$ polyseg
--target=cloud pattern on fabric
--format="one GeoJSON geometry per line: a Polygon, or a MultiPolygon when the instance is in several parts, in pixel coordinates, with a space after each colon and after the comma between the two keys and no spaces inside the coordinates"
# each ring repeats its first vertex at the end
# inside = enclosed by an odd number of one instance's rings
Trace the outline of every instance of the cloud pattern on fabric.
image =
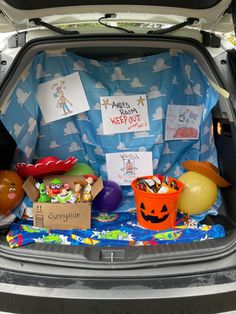
{"type": "Polygon", "coordinates": [[[170,66],[165,63],[165,59],[163,58],[158,58],[156,61],[156,62],[153,67],[153,72],[158,72],[171,68],[170,66]]]}
{"type": "Polygon", "coordinates": [[[141,58],[131,58],[133,59],[128,59],[127,62],[129,64],[135,64],[139,63],[146,62],[146,60],[141,58]]]}
{"type": "Polygon", "coordinates": [[[122,69],[119,67],[115,67],[114,72],[111,76],[111,81],[122,81],[129,80],[129,78],[126,78],[124,74],[122,73],[122,69]]]}
{"type": "Polygon", "coordinates": [[[101,67],[100,63],[96,60],[91,60],[90,63],[95,66],[97,67],[101,67]]]}
{"type": "Polygon", "coordinates": [[[21,106],[23,106],[31,94],[31,92],[28,92],[28,93],[21,89],[22,88],[18,88],[16,89],[17,101],[20,105],[21,106]]]}
{"type": "Polygon", "coordinates": [[[14,133],[17,138],[18,136],[19,135],[21,131],[24,126],[25,125],[20,125],[17,123],[15,123],[13,127],[14,129],[14,133]]]}
{"type": "Polygon", "coordinates": [[[150,91],[147,93],[147,97],[148,99],[157,98],[162,96],[166,96],[166,94],[162,94],[159,89],[158,86],[154,85],[150,87],[150,91]]]}
{"type": "Polygon", "coordinates": [[[49,146],[50,149],[54,149],[59,147],[59,145],[55,142],[57,141],[52,141],[49,146]]]}
{"type": "Polygon", "coordinates": [[[89,70],[87,70],[85,65],[83,61],[79,60],[75,62],[74,62],[73,66],[73,70],[76,71],[83,71],[87,72],[89,70]]]}
{"type": "Polygon", "coordinates": [[[73,122],[69,122],[66,124],[66,128],[64,130],[64,135],[69,135],[73,134],[78,133],[78,131],[73,122]]]}
{"type": "Polygon", "coordinates": [[[84,148],[79,147],[81,146],[77,144],[79,143],[73,141],[72,143],[71,141],[71,143],[68,150],[69,150],[70,153],[73,153],[78,151],[84,148]]]}
{"type": "Polygon", "coordinates": [[[145,131],[141,131],[139,132],[135,132],[134,134],[134,138],[144,138],[153,137],[154,135],[153,134],[149,134],[149,132],[145,131]]]}
{"type": "Polygon", "coordinates": [[[131,87],[136,88],[142,87],[146,86],[144,85],[140,82],[140,79],[135,77],[135,79],[134,77],[131,83],[131,87]]]}
{"type": "Polygon", "coordinates": [[[163,134],[159,134],[156,139],[156,143],[159,144],[165,143],[164,142],[163,134]]]}
{"type": "MultiPolygon", "coordinates": [[[[171,51],[145,57],[114,61],[103,61],[85,58],[71,52],[65,52],[61,55],[50,57],[40,52],[24,72],[13,90],[5,114],[1,118],[4,124],[16,141],[19,149],[24,155],[25,161],[31,161],[34,156],[42,157],[54,150],[59,158],[64,159],[71,155],[76,156],[80,162],[89,162],[97,173],[107,179],[107,173],[105,159],[105,153],[136,151],[152,151],[153,159],[153,167],[156,172],[176,177],[184,171],[181,165],[182,161],[187,159],[208,160],[217,165],[217,155],[211,133],[212,119],[209,113],[217,102],[218,96],[208,81],[195,59],[187,53],[178,49],[171,49],[171,51]],[[90,110],[75,116],[69,117],[47,124],[43,119],[35,97],[36,89],[35,82],[42,83],[52,80],[56,77],[62,78],[74,72],[78,72],[88,100],[90,110]],[[104,135],[100,101],[100,97],[109,96],[135,95],[146,94],[150,127],[150,131],[104,135]],[[185,106],[202,106],[203,110],[201,125],[201,132],[199,140],[185,141],[165,141],[165,126],[167,109],[170,104],[185,106]],[[174,71],[178,67],[178,74],[174,71]]],[[[132,208],[135,203],[128,203],[122,209],[132,208]]],[[[131,191],[128,187],[124,192],[124,196],[131,191]]]]}
{"type": "Polygon", "coordinates": [[[28,131],[30,134],[31,136],[34,130],[37,125],[37,124],[36,120],[32,117],[31,116],[28,120],[28,127],[29,125],[28,131]]]}
{"type": "Polygon", "coordinates": [[[114,92],[114,96],[122,96],[126,94],[120,89],[118,89],[114,92]]]}
{"type": "Polygon", "coordinates": [[[104,89],[105,88],[103,84],[101,83],[103,82],[98,81],[97,83],[96,81],[95,88],[101,89],[99,88],[102,88],[104,89]]]}
{"type": "Polygon", "coordinates": [[[161,120],[165,118],[165,115],[162,107],[158,107],[152,117],[153,117],[153,120],[161,120]]]}
{"type": "Polygon", "coordinates": [[[95,150],[94,150],[96,154],[101,156],[105,156],[105,155],[102,148],[100,147],[102,146],[96,146],[95,150]]]}
{"type": "Polygon", "coordinates": [[[117,147],[118,150],[127,150],[127,148],[123,142],[119,142],[119,143],[117,147]]]}

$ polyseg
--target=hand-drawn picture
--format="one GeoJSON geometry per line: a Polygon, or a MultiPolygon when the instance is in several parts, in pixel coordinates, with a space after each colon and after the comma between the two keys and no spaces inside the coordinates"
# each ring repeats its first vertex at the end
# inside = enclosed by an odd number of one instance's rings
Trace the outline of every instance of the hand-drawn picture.
{"type": "Polygon", "coordinates": [[[138,177],[153,174],[152,152],[123,152],[121,153],[114,153],[106,154],[107,170],[109,179],[121,185],[129,185],[134,179],[138,177]],[[113,166],[116,165],[116,167],[113,166]]]}
{"type": "Polygon", "coordinates": [[[199,128],[202,116],[202,108],[199,106],[195,106],[169,105],[167,111],[165,130],[165,140],[193,139],[198,139],[199,135],[199,128]]]}
{"type": "Polygon", "coordinates": [[[61,109],[64,115],[66,115],[70,113],[74,113],[72,109],[73,105],[65,95],[65,88],[66,90],[65,82],[64,80],[60,80],[60,81],[52,85],[51,88],[54,92],[53,95],[56,99],[57,103],[57,108],[61,109]]]}
{"type": "Polygon", "coordinates": [[[127,154],[123,154],[122,158],[123,160],[123,167],[121,169],[124,175],[135,175],[137,168],[135,165],[135,161],[137,157],[136,156],[135,154],[127,156],[124,156],[127,154]]]}
{"type": "Polygon", "coordinates": [[[71,116],[85,111],[89,110],[89,106],[87,100],[78,72],[72,74],[40,84],[39,85],[37,91],[37,97],[45,122],[47,123],[71,116]]]}

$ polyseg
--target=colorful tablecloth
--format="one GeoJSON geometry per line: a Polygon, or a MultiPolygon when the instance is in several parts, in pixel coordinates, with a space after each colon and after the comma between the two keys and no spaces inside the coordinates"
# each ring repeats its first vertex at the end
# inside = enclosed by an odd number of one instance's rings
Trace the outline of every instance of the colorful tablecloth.
{"type": "Polygon", "coordinates": [[[149,246],[163,244],[184,243],[224,237],[225,233],[224,229],[220,224],[209,226],[198,222],[182,215],[178,214],[175,228],[161,231],[153,231],[142,228],[138,224],[135,212],[113,213],[102,213],[94,212],[92,215],[92,225],[90,230],[52,230],[44,228],[40,228],[34,227],[32,219],[20,220],[13,224],[6,238],[11,248],[23,246],[27,244],[34,243],[59,244],[64,245],[81,246],[149,246]]]}

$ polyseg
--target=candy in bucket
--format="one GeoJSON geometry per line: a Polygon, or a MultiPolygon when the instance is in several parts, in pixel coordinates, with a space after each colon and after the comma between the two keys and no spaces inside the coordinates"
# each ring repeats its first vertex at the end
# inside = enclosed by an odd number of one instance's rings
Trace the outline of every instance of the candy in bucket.
{"type": "Polygon", "coordinates": [[[180,193],[181,193],[183,188],[183,184],[179,181],[173,178],[168,177],[164,177],[160,175],[156,175],[152,176],[148,176],[135,179],[131,184],[134,191],[134,195],[136,204],[137,218],[140,225],[148,229],[155,230],[162,230],[171,228],[175,226],[177,212],[180,193]]]}

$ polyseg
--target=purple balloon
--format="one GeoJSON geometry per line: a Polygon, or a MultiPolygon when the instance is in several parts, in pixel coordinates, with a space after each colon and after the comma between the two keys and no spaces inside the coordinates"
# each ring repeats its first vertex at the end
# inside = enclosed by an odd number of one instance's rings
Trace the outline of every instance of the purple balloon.
{"type": "Polygon", "coordinates": [[[93,203],[93,208],[94,210],[105,211],[115,210],[119,205],[121,201],[122,197],[122,190],[120,186],[116,183],[112,181],[108,180],[107,181],[103,181],[103,185],[104,187],[101,191],[94,199],[92,205],[93,203]]]}

